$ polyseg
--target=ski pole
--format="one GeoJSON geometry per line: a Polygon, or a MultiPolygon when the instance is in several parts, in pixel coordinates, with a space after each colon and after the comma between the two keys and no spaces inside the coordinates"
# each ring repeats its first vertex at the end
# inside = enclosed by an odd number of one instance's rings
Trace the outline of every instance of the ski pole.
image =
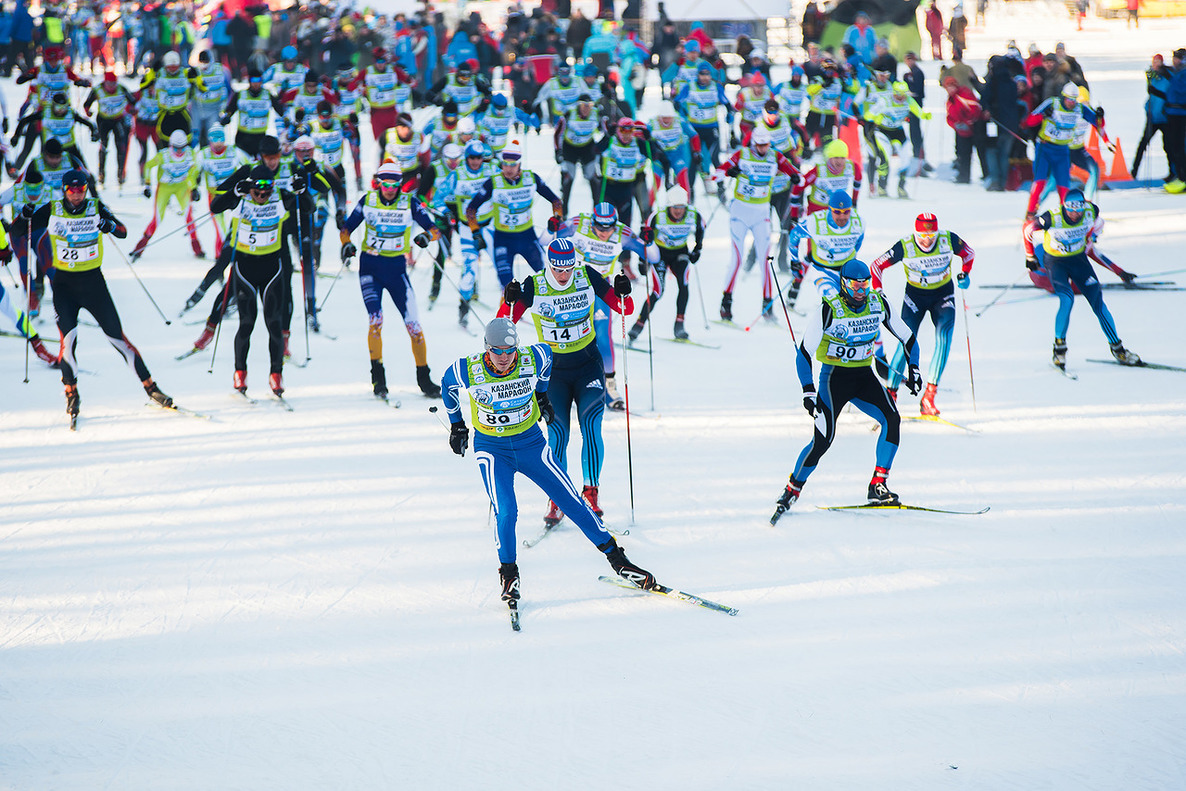
{"type": "Polygon", "coordinates": [[[137,273],[134,267],[126,255],[114,242],[114,236],[112,239],[111,245],[120,255],[128,266],[137,282],[140,286],[153,306],[161,317],[166,326],[171,326],[171,321],[165,315],[137,273]]]}
{"type": "MultiPolygon", "coordinates": [[[[653,363],[654,357],[654,349],[652,329],[653,321],[653,308],[648,317],[647,325],[648,339],[648,345],[650,353],[648,356],[649,372],[650,406],[652,412],[655,412],[654,385],[654,367],[653,363]]],[[[624,315],[623,317],[623,326],[624,324],[624,315]]]]}
{"type": "Polygon", "coordinates": [[[798,345],[789,316],[789,311],[779,283],[773,262],[773,256],[769,255],[767,261],[768,266],[771,272],[776,293],[778,293],[780,302],[784,312],[784,316],[794,344],[798,345]]]}
{"type": "MultiPolygon", "coordinates": [[[[31,236],[31,221],[26,218],[25,235],[26,269],[26,309],[25,319],[31,330],[32,324],[31,312],[32,306],[32,292],[34,285],[37,262],[30,252],[31,236]]],[[[25,374],[23,383],[29,384],[29,344],[26,340],[25,359],[25,374]]],[[[65,350],[60,350],[60,355],[65,350]]]]}
{"type": "Polygon", "coordinates": [[[623,386],[626,416],[626,428],[629,488],[631,515],[630,525],[635,525],[635,510],[631,436],[629,390],[628,377],[628,359],[626,325],[625,313],[621,312],[622,342],[623,386]]]}
{"type": "Polygon", "coordinates": [[[1018,284],[1022,279],[1028,275],[1028,268],[1019,277],[1003,290],[981,310],[975,313],[975,317],[980,317],[1018,284]]]}
{"type": "MultiPolygon", "coordinates": [[[[163,235],[155,237],[152,241],[145,245],[143,249],[153,246],[177,233],[187,230],[189,226],[187,223],[183,223],[181,226],[163,235]]],[[[196,229],[207,221],[212,217],[212,213],[208,212],[193,221],[193,227],[196,229]]]]}
{"type": "Polygon", "coordinates": [[[977,412],[974,379],[973,364],[967,313],[968,313],[968,308],[965,295],[961,289],[961,298],[963,306],[963,312],[965,328],[965,336],[967,345],[969,369],[969,374],[971,386],[971,390],[974,412],[977,412]]]}
{"type": "Polygon", "coordinates": [[[704,329],[709,330],[710,328],[704,301],[702,287],[698,267],[691,263],[690,265],[695,275],[697,288],[696,290],[702,313],[704,324],[704,329]]]}
{"type": "MultiPolygon", "coordinates": [[[[307,294],[307,285],[305,277],[306,267],[306,260],[305,240],[303,234],[303,225],[301,219],[302,209],[301,204],[303,195],[308,194],[308,177],[306,174],[306,188],[301,194],[296,196],[295,203],[295,211],[298,236],[297,242],[298,246],[302,284],[302,293],[304,328],[306,347],[306,354],[305,363],[307,364],[311,359],[309,340],[308,303],[307,294]]],[[[291,274],[287,279],[288,290],[291,296],[291,274]]],[[[310,246],[312,241],[310,236],[310,246]]]]}
{"type": "MultiPolygon", "coordinates": [[[[225,317],[225,311],[228,303],[231,284],[238,276],[235,267],[235,255],[237,251],[237,247],[232,244],[232,249],[231,258],[228,267],[228,274],[223,296],[212,351],[211,361],[208,373],[212,374],[215,360],[217,347],[221,331],[221,327],[225,317]]],[[[236,223],[236,237],[238,230],[236,223]]]]}

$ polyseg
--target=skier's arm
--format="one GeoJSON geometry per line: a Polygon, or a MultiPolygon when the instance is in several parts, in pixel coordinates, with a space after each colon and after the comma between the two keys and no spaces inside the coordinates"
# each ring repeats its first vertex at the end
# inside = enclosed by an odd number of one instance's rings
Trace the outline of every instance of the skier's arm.
{"type": "Polygon", "coordinates": [[[817,349],[822,341],[824,327],[831,322],[831,306],[821,300],[819,310],[809,314],[807,324],[796,357],[796,370],[802,389],[804,393],[814,393],[815,389],[813,369],[813,350],[817,349]]]}
{"type": "Polygon", "coordinates": [[[476,232],[477,226],[477,214],[483,204],[490,200],[493,192],[493,183],[492,179],[487,179],[475,194],[466,207],[466,220],[471,230],[476,232]]]}
{"type": "Polygon", "coordinates": [[[365,201],[365,195],[360,198],[352,212],[348,215],[340,232],[341,241],[344,245],[350,241],[350,234],[363,222],[364,218],[363,208],[365,201]]]}
{"type": "Polygon", "coordinates": [[[613,311],[623,315],[631,315],[634,311],[634,303],[632,298],[629,294],[621,297],[615,292],[612,285],[599,273],[589,266],[585,265],[586,276],[598,297],[613,311]]]}
{"type": "Polygon", "coordinates": [[[917,366],[919,357],[918,348],[914,334],[900,317],[894,314],[888,300],[882,298],[884,308],[883,325],[904,345],[910,366],[917,366]]]}
{"type": "Polygon", "coordinates": [[[537,393],[546,393],[550,379],[553,357],[551,349],[546,344],[541,343],[534,344],[529,347],[535,359],[536,367],[536,373],[538,380],[535,389],[537,393]]]}
{"type": "Polygon", "coordinates": [[[542,179],[536,177],[535,182],[536,188],[536,192],[552,204],[554,213],[557,217],[561,216],[561,202],[559,197],[546,185],[542,179]]]}
{"type": "MultiPolygon", "coordinates": [[[[900,262],[904,256],[904,247],[902,241],[899,240],[888,250],[872,261],[870,265],[871,272],[872,286],[875,289],[880,290],[881,286],[881,272],[890,267],[900,262]]],[[[956,238],[953,233],[953,243],[956,238]]]]}
{"type": "Polygon", "coordinates": [[[467,367],[462,364],[466,361],[462,358],[449,367],[442,376],[440,382],[442,393],[441,397],[451,424],[465,423],[461,414],[459,394],[461,390],[469,385],[467,367]]]}
{"type": "Polygon", "coordinates": [[[953,251],[961,260],[960,272],[966,275],[970,273],[974,262],[974,250],[967,242],[954,233],[950,234],[953,251]]]}
{"type": "Polygon", "coordinates": [[[93,122],[77,113],[72,113],[75,121],[88,129],[93,133],[97,133],[97,127],[93,122]]]}
{"type": "Polygon", "coordinates": [[[106,205],[100,201],[97,201],[97,208],[100,218],[114,224],[113,228],[109,233],[113,236],[119,239],[123,239],[127,237],[127,230],[125,225],[119,221],[106,205]]]}

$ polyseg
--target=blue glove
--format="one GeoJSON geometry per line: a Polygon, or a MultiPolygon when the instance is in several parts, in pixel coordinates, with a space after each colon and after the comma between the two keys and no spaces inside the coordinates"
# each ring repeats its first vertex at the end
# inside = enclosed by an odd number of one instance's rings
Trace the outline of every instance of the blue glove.
{"type": "Polygon", "coordinates": [[[968,274],[964,272],[960,272],[957,276],[956,280],[959,288],[963,289],[967,289],[970,283],[970,279],[968,274]]]}

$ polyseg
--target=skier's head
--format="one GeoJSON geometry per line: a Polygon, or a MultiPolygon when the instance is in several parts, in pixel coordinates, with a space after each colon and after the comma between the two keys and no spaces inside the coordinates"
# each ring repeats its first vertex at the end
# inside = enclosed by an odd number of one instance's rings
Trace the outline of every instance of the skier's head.
{"type": "Polygon", "coordinates": [[[476,133],[476,125],[472,117],[468,116],[459,119],[456,128],[459,142],[463,144],[468,142],[476,133]]]}
{"type": "Polygon", "coordinates": [[[771,98],[763,105],[763,119],[767,126],[777,127],[781,121],[780,106],[776,99],[771,98]]]}
{"type": "Polygon", "coordinates": [[[670,218],[676,221],[681,221],[687,212],[688,194],[685,189],[677,184],[668,189],[666,192],[667,211],[670,218]]]}
{"type": "Polygon", "coordinates": [[[922,251],[930,251],[935,245],[938,234],[938,226],[937,217],[931,213],[922,213],[917,216],[915,223],[915,228],[913,236],[916,244],[922,251]]]}
{"type": "Polygon", "coordinates": [[[175,51],[168,51],[163,57],[162,64],[166,73],[171,76],[175,76],[181,69],[181,59],[179,54],[175,51]]]}
{"type": "Polygon", "coordinates": [[[210,149],[216,154],[221,154],[226,148],[226,136],[225,131],[222,126],[215,125],[208,130],[207,135],[210,149]]]}
{"type": "Polygon", "coordinates": [[[298,55],[297,50],[294,46],[290,45],[284,47],[281,52],[281,56],[283,64],[286,68],[290,69],[294,67],[298,55]]]}
{"type": "Polygon", "coordinates": [[[501,112],[508,106],[508,101],[506,95],[499,93],[493,93],[491,100],[491,105],[496,111],[501,112]]]}
{"type": "Polygon", "coordinates": [[[313,93],[316,89],[319,79],[317,72],[313,68],[306,71],[303,80],[303,84],[305,93],[313,93]]]}
{"type": "Polygon", "coordinates": [[[697,82],[700,87],[706,87],[710,85],[712,81],[712,67],[706,62],[702,62],[697,69],[697,82]]]}
{"type": "Polygon", "coordinates": [[[1063,107],[1068,110],[1072,109],[1078,104],[1079,98],[1079,87],[1073,83],[1069,82],[1063,86],[1060,96],[1063,107]]]}
{"type": "Polygon", "coordinates": [[[889,70],[874,70],[874,77],[876,84],[884,88],[889,84],[890,76],[889,70]]]}
{"type": "Polygon", "coordinates": [[[253,67],[248,69],[248,90],[253,96],[259,94],[263,88],[262,72],[258,69],[253,67]]]}
{"type": "Polygon", "coordinates": [[[761,127],[757,127],[752,131],[750,139],[750,147],[754,154],[760,157],[765,157],[770,150],[771,138],[770,132],[766,129],[761,127]]]}
{"type": "Polygon", "coordinates": [[[607,241],[616,229],[618,224],[618,213],[615,207],[609,202],[602,202],[595,205],[592,220],[592,228],[596,237],[602,241],[607,241]]]}
{"type": "Polygon", "coordinates": [[[518,180],[521,174],[522,161],[522,150],[518,140],[511,140],[504,148],[500,155],[500,159],[501,171],[504,178],[514,181],[518,180]]]}
{"type": "Polygon", "coordinates": [[[578,114],[582,119],[587,118],[591,115],[593,108],[593,101],[591,96],[587,93],[581,93],[578,97],[576,108],[578,114]]]}
{"type": "Polygon", "coordinates": [[[669,126],[675,118],[676,112],[674,104],[669,100],[663,100],[660,103],[655,116],[658,121],[665,126],[669,126]]]}
{"type": "Polygon", "coordinates": [[[42,155],[47,164],[54,169],[60,164],[64,150],[60,140],[56,138],[50,138],[42,145],[42,155]]]}
{"type": "Polygon", "coordinates": [[[374,62],[373,68],[377,71],[381,73],[385,72],[388,58],[385,48],[381,47],[375,47],[372,51],[372,55],[374,62]]]}
{"type": "Polygon", "coordinates": [[[180,155],[189,146],[189,136],[184,131],[177,129],[170,134],[169,141],[169,145],[175,155],[180,155]]]}
{"type": "Polygon", "coordinates": [[[850,221],[852,209],[852,198],[846,190],[837,189],[830,193],[828,202],[829,212],[829,222],[835,227],[842,227],[850,221]]]}
{"type": "Polygon", "coordinates": [[[79,169],[73,169],[64,174],[62,181],[63,192],[66,203],[72,207],[76,207],[85,200],[88,184],[86,173],[79,169]]]}
{"type": "Polygon", "coordinates": [[[549,245],[547,249],[547,277],[550,283],[558,289],[567,288],[576,265],[576,253],[575,248],[571,241],[565,238],[556,238],[549,245]]]}
{"type": "Polygon", "coordinates": [[[479,140],[471,140],[465,147],[464,152],[467,168],[471,171],[476,172],[480,170],[490,153],[489,149],[483,141],[479,140]]]}
{"type": "Polygon", "coordinates": [[[599,71],[596,65],[589,63],[584,66],[582,70],[582,77],[586,85],[590,87],[594,86],[599,76],[599,71]]]}
{"type": "Polygon", "coordinates": [[[249,195],[256,204],[263,204],[271,198],[274,188],[274,170],[261,163],[255,166],[249,173],[248,180],[249,195]]]}
{"type": "Polygon", "coordinates": [[[316,108],[317,112],[318,120],[322,128],[327,129],[331,129],[334,121],[333,112],[333,106],[331,102],[324,100],[319,101],[316,108]]]}
{"type": "Polygon", "coordinates": [[[823,153],[826,163],[827,170],[834,175],[837,175],[843,171],[848,159],[848,146],[843,140],[835,139],[825,145],[823,153]]]}
{"type": "Polygon", "coordinates": [[[633,119],[628,117],[622,117],[617,123],[615,131],[617,136],[618,142],[623,145],[628,145],[634,140],[635,134],[635,123],[633,119]]]}
{"type": "Polygon", "coordinates": [[[1068,191],[1063,199],[1061,208],[1064,219],[1068,222],[1073,223],[1079,222],[1082,218],[1089,204],[1084,194],[1081,189],[1075,188],[1068,191]]]}
{"type": "Polygon", "coordinates": [[[398,133],[399,130],[406,130],[411,133],[413,121],[412,117],[408,112],[403,112],[396,116],[395,127],[398,133]]]}
{"type": "Polygon", "coordinates": [[[441,153],[445,166],[451,171],[457,168],[463,155],[463,148],[456,143],[447,143],[442,149],[441,153]]]}
{"type": "Polygon", "coordinates": [[[105,71],[103,82],[103,87],[110,93],[114,92],[118,84],[117,75],[112,71],[105,71]]]}
{"type": "Polygon", "coordinates": [[[44,187],[44,180],[40,172],[35,169],[30,169],[26,174],[22,182],[24,186],[25,195],[27,200],[31,202],[36,202],[39,198],[44,187]]]}
{"type": "Polygon", "coordinates": [[[453,99],[449,99],[444,102],[442,108],[441,119],[444,126],[449,129],[455,128],[459,118],[459,108],[457,103],[453,99]]]}
{"type": "Polygon", "coordinates": [[[467,85],[473,80],[474,72],[468,60],[458,65],[456,70],[455,77],[458,84],[467,85]]]}
{"type": "Polygon", "coordinates": [[[48,46],[43,51],[43,58],[46,64],[52,67],[56,68],[63,58],[64,53],[60,46],[48,46]]]}
{"type": "Polygon", "coordinates": [[[279,167],[281,156],[281,151],[279,141],[277,138],[271,135],[265,135],[261,140],[259,146],[259,158],[261,163],[266,165],[274,174],[279,167]]]}
{"type": "Polygon", "coordinates": [[[870,270],[867,264],[857,259],[852,259],[845,263],[840,269],[840,289],[842,297],[847,305],[855,310],[861,310],[869,296],[871,277],[870,270]]]}
{"type": "Polygon", "coordinates": [[[372,183],[383,201],[389,203],[397,197],[402,185],[402,173],[398,165],[393,162],[384,162],[375,172],[372,183]]]}
{"type": "Polygon", "coordinates": [[[70,111],[70,107],[68,99],[65,93],[59,91],[53,94],[50,109],[52,114],[59,117],[64,116],[70,111]]]}
{"type": "Polygon", "coordinates": [[[561,84],[566,86],[570,84],[572,79],[572,66],[565,62],[563,62],[557,66],[556,72],[558,80],[561,84]]]}
{"type": "Polygon", "coordinates": [[[303,134],[294,141],[294,154],[297,161],[303,163],[312,159],[314,155],[315,147],[313,139],[308,134],[303,134]]]}
{"type": "Polygon", "coordinates": [[[496,373],[503,374],[508,373],[514,366],[517,358],[519,342],[519,337],[515,325],[508,317],[493,318],[486,326],[484,334],[485,350],[485,364],[496,373]]]}

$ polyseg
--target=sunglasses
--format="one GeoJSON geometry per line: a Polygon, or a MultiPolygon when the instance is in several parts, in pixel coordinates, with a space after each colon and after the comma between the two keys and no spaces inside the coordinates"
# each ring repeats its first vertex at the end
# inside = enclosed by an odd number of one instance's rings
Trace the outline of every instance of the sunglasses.
{"type": "Polygon", "coordinates": [[[489,347],[488,352],[493,355],[504,356],[512,354],[517,351],[517,347],[513,346],[507,346],[505,347],[489,347]]]}
{"type": "Polygon", "coordinates": [[[839,209],[841,208],[835,208],[831,209],[832,215],[850,216],[852,210],[849,208],[839,209]]]}
{"type": "Polygon", "coordinates": [[[87,187],[84,185],[73,185],[64,187],[64,192],[69,194],[78,193],[84,193],[87,191],[87,187]]]}

